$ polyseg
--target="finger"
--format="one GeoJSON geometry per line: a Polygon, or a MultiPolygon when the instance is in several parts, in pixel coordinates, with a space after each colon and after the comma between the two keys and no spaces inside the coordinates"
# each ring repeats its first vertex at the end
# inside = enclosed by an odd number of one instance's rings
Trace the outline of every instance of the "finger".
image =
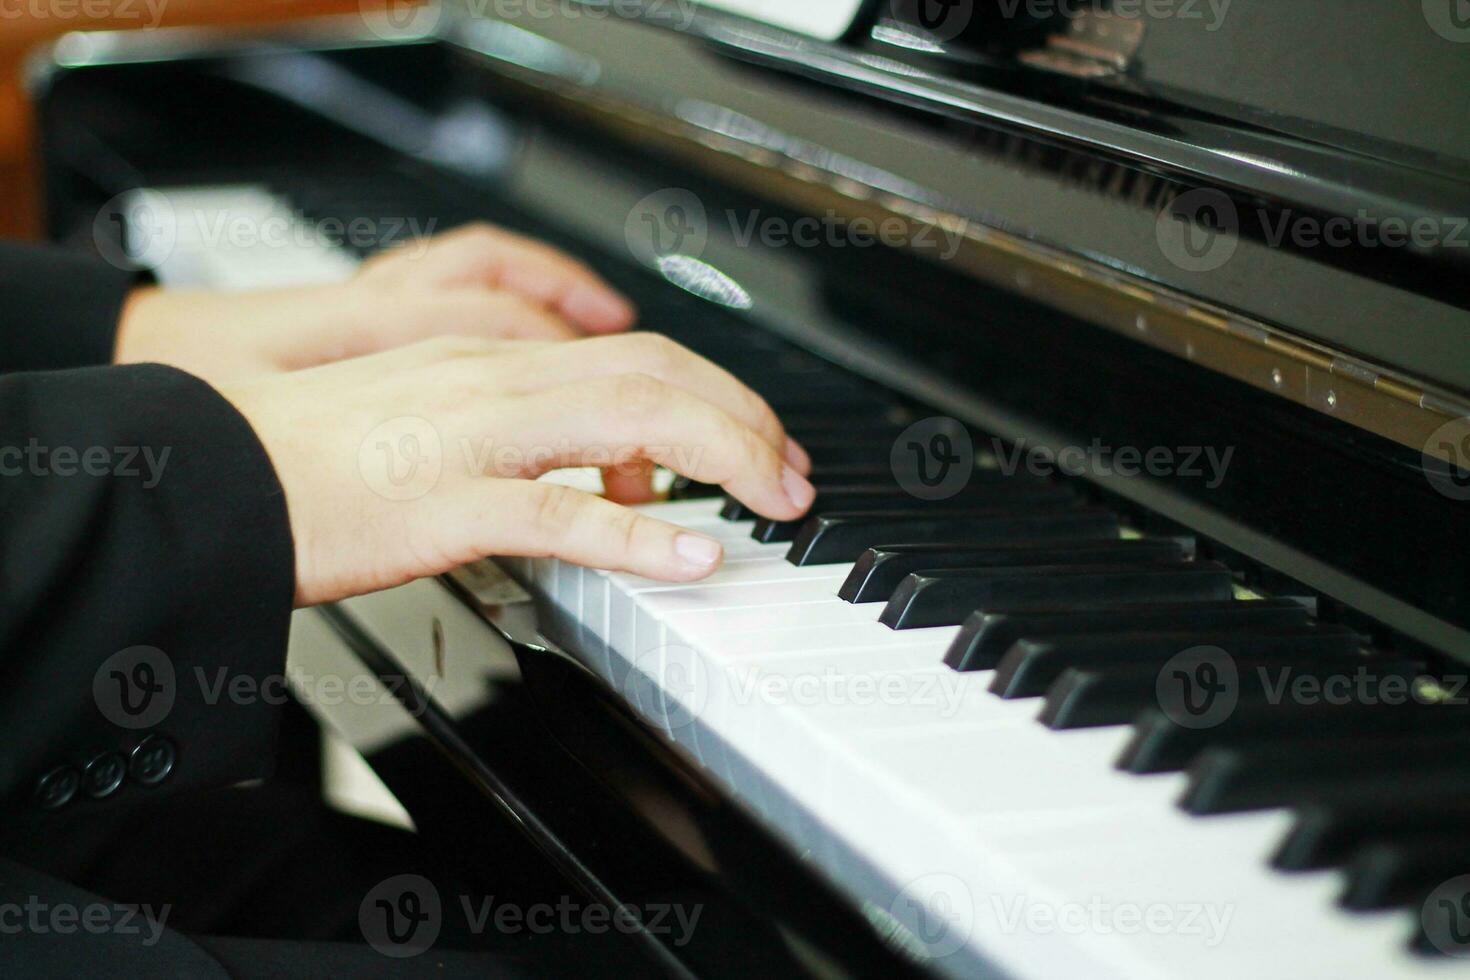
{"type": "Polygon", "coordinates": [[[400,314],[382,318],[384,325],[378,332],[378,348],[383,349],[444,335],[480,336],[492,339],[562,341],[581,337],[580,332],[562,316],[515,293],[474,288],[440,289],[428,299],[416,295],[407,303],[401,303],[400,314]]]}
{"type": "Polygon", "coordinates": [[[646,460],[635,458],[626,462],[618,463],[604,469],[602,475],[605,497],[614,502],[626,505],[649,503],[657,499],[653,486],[654,466],[646,460]]]}
{"type": "Polygon", "coordinates": [[[494,393],[527,394],[554,386],[632,374],[646,374],[716,405],[758,433],[776,451],[783,454],[798,472],[810,473],[810,458],[789,440],[776,414],[759,395],[721,368],[667,338],[652,333],[636,333],[616,337],[598,338],[567,345],[544,345],[514,350],[484,366],[465,364],[455,371],[469,384],[478,376],[494,393]]]}
{"type": "Polygon", "coordinates": [[[473,224],[439,237],[431,248],[450,282],[455,280],[508,290],[555,310],[584,330],[594,333],[611,333],[629,329],[637,315],[633,305],[584,264],[549,246],[489,225],[473,224]]]}
{"type": "Polygon", "coordinates": [[[812,470],[813,462],[808,452],[795,440],[788,436],[783,451],[783,455],[788,464],[804,476],[810,477],[812,470]]]}
{"type": "Polygon", "coordinates": [[[488,337],[459,334],[446,334],[341,360],[333,360],[311,370],[321,375],[331,374],[340,380],[353,379],[360,382],[374,381],[389,377],[401,379],[413,384],[433,383],[416,372],[426,369],[445,370],[445,364],[473,359],[481,363],[504,354],[518,354],[543,346],[544,342],[520,340],[502,340],[488,337]]]}
{"type": "Polygon", "coordinates": [[[451,321],[462,323],[470,333],[508,339],[558,341],[577,339],[583,335],[564,316],[546,309],[513,292],[489,292],[482,290],[463,290],[445,298],[453,309],[445,313],[451,321]]]}
{"type": "Polygon", "coordinates": [[[746,425],[712,403],[650,376],[633,374],[562,386],[501,402],[472,398],[463,406],[473,427],[490,433],[507,412],[513,412],[518,424],[508,443],[502,436],[500,461],[510,459],[503,451],[510,448],[520,455],[517,472],[509,475],[536,477],[552,469],[570,466],[604,466],[636,455],[700,482],[719,485],[759,514],[779,520],[793,520],[806,512],[816,494],[810,483],[785,462],[780,453],[746,425]]]}
{"type": "Polygon", "coordinates": [[[506,480],[470,481],[463,492],[479,497],[467,503],[472,512],[467,527],[484,526],[479,535],[482,554],[556,558],[582,566],[628,572],[663,581],[694,581],[710,575],[719,565],[724,552],[715,540],[655,519],[581,491],[543,482],[506,480]]]}

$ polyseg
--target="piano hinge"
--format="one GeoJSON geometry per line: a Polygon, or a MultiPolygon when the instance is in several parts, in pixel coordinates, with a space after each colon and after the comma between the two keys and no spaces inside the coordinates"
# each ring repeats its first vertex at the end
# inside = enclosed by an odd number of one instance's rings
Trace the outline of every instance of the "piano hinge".
{"type": "Polygon", "coordinates": [[[1124,17],[1109,11],[1088,7],[1068,13],[1066,28],[1048,37],[1044,47],[1021,52],[1018,59],[1029,66],[1081,78],[1095,79],[1120,75],[1127,71],[1142,42],[1144,29],[1142,17],[1124,17]]]}

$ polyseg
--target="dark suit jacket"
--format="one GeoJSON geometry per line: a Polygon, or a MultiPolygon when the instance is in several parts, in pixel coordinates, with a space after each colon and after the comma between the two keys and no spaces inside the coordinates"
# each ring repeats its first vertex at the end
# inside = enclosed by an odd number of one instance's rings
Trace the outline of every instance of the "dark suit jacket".
{"type": "Polygon", "coordinates": [[[143,797],[257,778],[271,759],[277,712],[270,679],[281,675],[294,590],[293,550],[283,493],[265,451],[244,418],[217,391],[185,372],[159,365],[103,366],[109,362],[119,313],[132,276],[68,252],[0,245],[0,524],[0,795],[6,820],[45,821],[47,813],[91,810],[104,820],[109,809],[143,797]]]}

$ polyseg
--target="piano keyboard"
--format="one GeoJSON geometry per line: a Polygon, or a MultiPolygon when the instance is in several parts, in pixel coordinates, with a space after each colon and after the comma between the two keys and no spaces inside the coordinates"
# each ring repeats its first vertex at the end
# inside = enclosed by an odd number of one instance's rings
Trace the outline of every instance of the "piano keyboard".
{"type": "MultiPolygon", "coordinates": [[[[708,488],[681,486],[679,499],[641,509],[720,539],[727,563],[706,582],[678,586],[546,560],[499,560],[550,612],[548,631],[684,755],[858,903],[870,920],[940,974],[1029,978],[1414,978],[1456,970],[1454,936],[1438,886],[1470,870],[1462,838],[1470,741],[1463,706],[1272,704],[1261,678],[1283,665],[1320,682],[1367,666],[1377,678],[1411,680],[1421,667],[1415,660],[1364,649],[1363,637],[1314,617],[1309,603],[1243,593],[1230,569],[1199,555],[1187,534],[1141,530],[1097,502],[1082,484],[999,474],[986,454],[959,494],[933,503],[897,487],[889,454],[895,439],[923,410],[655,280],[614,267],[609,276],[677,339],[731,370],[770,400],[814,456],[819,497],[809,520],[787,525],[760,520],[708,488]],[[1169,664],[1205,683],[1233,664],[1239,675],[1226,710],[1196,727],[1159,683],[1169,664]]],[[[222,283],[237,288],[280,285],[280,256],[266,249],[232,252],[222,283]]],[[[339,277],[353,257],[325,242],[316,257],[293,256],[293,276],[339,277]]],[[[208,285],[210,268],[181,237],[163,280],[208,285]]],[[[190,206],[230,210],[237,188],[196,191],[190,206]]],[[[291,213],[288,200],[249,192],[249,205],[291,213]]]]}
{"type": "MultiPolygon", "coordinates": [[[[545,560],[500,562],[563,613],[566,645],[713,779],[862,902],[876,921],[897,920],[938,970],[959,976],[986,962],[1016,977],[1408,977],[1444,967],[1407,949],[1411,923],[1396,908],[1346,912],[1335,903],[1354,883],[1337,873],[1282,874],[1267,866],[1292,829],[1290,783],[1276,785],[1271,808],[1197,817],[1175,804],[1198,795],[1201,773],[1183,774],[1178,757],[1149,775],[1133,775],[1115,766],[1140,736],[1124,727],[1051,729],[1038,722],[1036,699],[999,697],[994,689],[1017,645],[995,670],[955,671],[944,661],[963,633],[959,624],[896,631],[878,622],[885,604],[854,604],[837,597],[856,563],[796,567],[786,561],[787,544],[751,545],[752,521],[723,521],[718,499],[648,505],[648,513],[719,538],[731,554],[726,566],[703,584],[677,586],[545,560]]],[[[1460,870],[1447,863],[1417,877],[1417,899],[1460,870]]],[[[1325,824],[1354,809],[1349,795],[1337,809],[1315,811],[1325,824]]],[[[1379,830],[1359,817],[1356,842],[1370,844],[1379,830]]],[[[1134,692],[1137,715],[1155,695],[1151,683],[1134,692]]],[[[1144,636],[1120,609],[1111,627],[1144,636]]]]}

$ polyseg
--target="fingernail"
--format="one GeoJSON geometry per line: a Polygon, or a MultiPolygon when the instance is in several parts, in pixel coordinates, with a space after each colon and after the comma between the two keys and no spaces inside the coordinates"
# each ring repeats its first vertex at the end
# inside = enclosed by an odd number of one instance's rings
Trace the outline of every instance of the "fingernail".
{"type": "Polygon", "coordinates": [[[795,440],[788,436],[786,440],[784,458],[790,465],[800,473],[804,475],[811,472],[812,461],[808,453],[795,440]]]}
{"type": "Polygon", "coordinates": [[[786,494],[790,500],[798,509],[804,513],[810,508],[815,498],[816,492],[814,487],[802,476],[787,465],[783,471],[782,483],[786,494]]]}
{"type": "Polygon", "coordinates": [[[621,328],[629,325],[635,317],[635,311],[629,303],[609,290],[587,285],[583,285],[574,288],[567,296],[562,305],[565,314],[585,325],[593,325],[604,328],[621,328]]]}
{"type": "Polygon", "coordinates": [[[707,569],[717,564],[722,556],[722,547],[714,540],[701,536],[690,534],[678,534],[675,539],[675,551],[686,564],[701,569],[707,569]]]}

